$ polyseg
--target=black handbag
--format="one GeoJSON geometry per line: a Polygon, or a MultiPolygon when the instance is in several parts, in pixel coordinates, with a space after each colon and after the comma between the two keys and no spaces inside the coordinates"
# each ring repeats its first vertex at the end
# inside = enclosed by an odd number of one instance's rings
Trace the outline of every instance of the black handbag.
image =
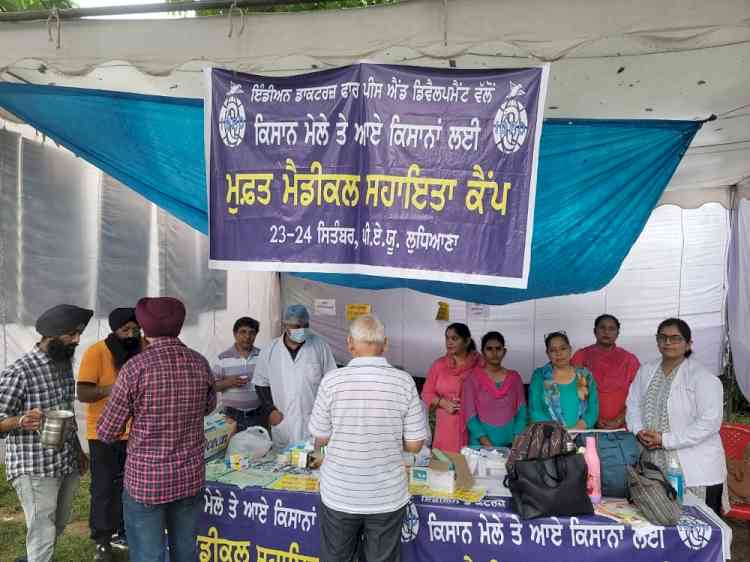
{"type": "Polygon", "coordinates": [[[594,510],[586,489],[588,470],[583,455],[574,453],[556,455],[550,457],[516,461],[505,479],[505,484],[512,494],[512,508],[523,519],[527,519],[548,516],[568,516],[593,514],[594,510]]]}

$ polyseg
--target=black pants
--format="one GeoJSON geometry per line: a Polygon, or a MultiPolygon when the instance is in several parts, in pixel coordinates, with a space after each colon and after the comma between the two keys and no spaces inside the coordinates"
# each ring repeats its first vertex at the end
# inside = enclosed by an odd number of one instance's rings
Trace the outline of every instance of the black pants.
{"type": "Polygon", "coordinates": [[[224,407],[222,411],[227,416],[231,418],[237,422],[237,431],[243,431],[249,427],[260,426],[268,429],[267,416],[263,414],[263,408],[247,411],[240,410],[230,407],[224,407]]]}
{"type": "Polygon", "coordinates": [[[400,539],[405,507],[393,512],[378,514],[348,514],[328,508],[321,502],[320,507],[321,537],[321,561],[330,562],[353,562],[358,554],[360,562],[400,562],[400,539]]]}
{"type": "Polygon", "coordinates": [[[110,445],[98,440],[89,440],[91,480],[90,489],[91,499],[89,524],[92,538],[97,544],[108,543],[115,533],[124,534],[124,528],[122,501],[122,494],[127,441],[120,441],[110,445]]]}
{"type": "Polygon", "coordinates": [[[714,485],[706,486],[706,494],[705,503],[710,508],[720,517],[722,516],[721,505],[721,501],[723,489],[723,484],[718,484],[714,485]]]}

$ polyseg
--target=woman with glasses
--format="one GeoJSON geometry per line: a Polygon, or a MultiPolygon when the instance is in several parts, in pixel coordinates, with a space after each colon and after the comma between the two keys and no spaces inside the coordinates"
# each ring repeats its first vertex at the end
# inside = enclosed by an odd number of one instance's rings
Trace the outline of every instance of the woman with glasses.
{"type": "Polygon", "coordinates": [[[469,445],[488,447],[510,446],[515,436],[525,429],[527,421],[527,411],[522,380],[518,372],[503,367],[502,363],[507,351],[503,335],[492,330],[483,336],[481,346],[484,364],[476,367],[465,381],[463,402],[469,435],[469,445]]]}
{"type": "Polygon", "coordinates": [[[468,443],[468,434],[462,404],[462,398],[464,382],[468,375],[477,365],[482,357],[477,351],[468,326],[462,323],[453,323],[446,328],[445,335],[446,354],[434,362],[428,372],[427,379],[422,391],[422,399],[431,411],[435,411],[436,424],[433,439],[433,447],[450,452],[457,452],[468,443]]]}
{"type": "Polygon", "coordinates": [[[723,415],[723,389],[718,377],[691,358],[692,350],[691,329],[683,319],[670,318],[660,323],[657,330],[656,340],[661,359],[644,365],[640,368],[630,389],[626,404],[627,408],[626,419],[629,430],[635,434],[646,450],[646,458],[666,472],[671,460],[678,462],[682,469],[687,489],[700,498],[720,515],[722,488],[726,473],[725,456],[719,433],[723,415]]]}
{"type": "Polygon", "coordinates": [[[532,422],[555,421],[567,428],[576,429],[586,429],[595,427],[599,412],[599,407],[596,383],[591,373],[584,367],[576,367],[571,364],[571,346],[567,334],[560,331],[545,335],[545,345],[549,361],[545,366],[537,368],[532,375],[529,397],[530,417],[532,422]]]}

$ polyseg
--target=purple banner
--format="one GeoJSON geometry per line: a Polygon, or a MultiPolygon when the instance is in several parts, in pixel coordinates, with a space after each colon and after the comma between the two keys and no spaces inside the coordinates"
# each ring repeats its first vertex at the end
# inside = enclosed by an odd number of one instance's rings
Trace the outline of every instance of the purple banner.
{"type": "Polygon", "coordinates": [[[501,70],[460,70],[360,64],[332,70],[284,78],[257,76],[216,69],[207,70],[208,94],[205,112],[211,267],[232,269],[352,273],[459,282],[526,288],[529,269],[538,153],[548,67],[501,70]]]}
{"type": "MultiPolygon", "coordinates": [[[[559,562],[723,562],[721,530],[695,507],[687,507],[677,527],[658,528],[637,536],[631,528],[602,517],[548,518],[522,521],[506,507],[504,499],[486,499],[474,505],[466,505],[457,501],[415,497],[408,507],[402,530],[402,562],[483,562],[515,560],[552,560],[559,562]]],[[[199,562],[235,560],[265,562],[320,562],[319,495],[306,493],[274,491],[256,488],[241,489],[221,484],[208,483],[204,496],[204,509],[198,527],[199,562]]]]}

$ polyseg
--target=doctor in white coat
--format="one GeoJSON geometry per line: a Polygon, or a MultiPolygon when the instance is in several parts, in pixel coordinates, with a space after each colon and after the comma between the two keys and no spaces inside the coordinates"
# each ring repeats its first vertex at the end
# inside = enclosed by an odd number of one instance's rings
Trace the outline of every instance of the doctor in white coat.
{"type": "Polygon", "coordinates": [[[285,330],[281,337],[274,339],[271,344],[263,349],[258,357],[254,377],[254,384],[267,412],[275,448],[280,448],[309,438],[308,425],[319,385],[324,374],[337,368],[333,354],[328,344],[309,330],[309,313],[303,305],[298,304],[287,307],[283,321],[285,330]]]}
{"type": "Polygon", "coordinates": [[[671,460],[678,462],[684,475],[686,487],[720,515],[723,483],[726,476],[725,455],[719,433],[723,415],[723,389],[719,378],[690,357],[692,343],[690,326],[682,319],[670,318],[661,322],[657,330],[656,339],[662,359],[641,366],[630,388],[626,404],[626,425],[648,451],[649,459],[666,471],[671,460]]]}

